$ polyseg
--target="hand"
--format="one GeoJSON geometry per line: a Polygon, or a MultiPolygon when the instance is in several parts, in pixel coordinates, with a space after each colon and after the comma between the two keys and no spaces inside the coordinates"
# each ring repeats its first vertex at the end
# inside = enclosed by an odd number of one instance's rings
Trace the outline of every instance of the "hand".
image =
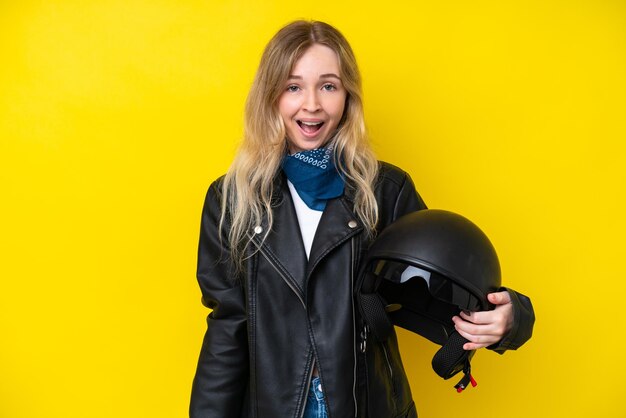
{"type": "Polygon", "coordinates": [[[489,346],[498,342],[502,339],[511,328],[513,323],[513,309],[510,296],[506,290],[501,292],[491,293],[487,296],[490,303],[496,305],[495,310],[465,313],[461,311],[460,316],[454,316],[452,319],[459,334],[470,341],[462,346],[466,350],[473,350],[489,346]]]}

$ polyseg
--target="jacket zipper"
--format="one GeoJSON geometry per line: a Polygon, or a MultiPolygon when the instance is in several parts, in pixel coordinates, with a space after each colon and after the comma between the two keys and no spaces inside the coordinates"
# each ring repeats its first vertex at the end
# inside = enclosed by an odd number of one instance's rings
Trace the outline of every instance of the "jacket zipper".
{"type": "MultiPolygon", "coordinates": [[[[306,310],[306,305],[298,290],[284,274],[280,269],[266,253],[262,247],[257,243],[257,247],[261,253],[264,257],[277,272],[285,282],[291,289],[296,295],[306,310]]],[[[314,365],[312,365],[308,373],[304,395],[304,401],[301,413],[300,414],[300,418],[303,418],[305,411],[308,394],[310,387],[312,376],[314,369],[314,365]]]]}
{"type": "Polygon", "coordinates": [[[385,343],[384,342],[380,345],[382,346],[386,362],[388,368],[392,386],[392,388],[394,387],[393,382],[393,372],[386,347],[385,343]]]}
{"type": "Polygon", "coordinates": [[[296,295],[305,309],[306,309],[306,305],[299,291],[280,269],[266,253],[262,247],[257,244],[258,249],[264,257],[272,266],[278,273],[285,282],[291,289],[296,295]]]}
{"type": "Polygon", "coordinates": [[[306,409],[306,405],[308,398],[308,394],[310,387],[314,368],[315,360],[315,358],[310,368],[310,372],[309,370],[308,375],[306,386],[304,394],[304,401],[300,415],[300,418],[303,418],[306,409]]]}
{"type": "MultiPolygon", "coordinates": [[[[394,381],[394,375],[389,356],[387,348],[387,342],[382,342],[381,345],[385,358],[385,359],[388,369],[390,380],[391,390],[393,394],[394,405],[397,398],[398,394],[395,382],[394,381]]],[[[397,404],[396,407],[397,409],[397,404]]]]}
{"type": "MultiPolygon", "coordinates": [[[[353,380],[353,396],[355,412],[355,418],[359,417],[358,416],[358,405],[356,392],[357,378],[357,350],[356,343],[354,343],[354,357],[353,380]]],[[[351,292],[354,292],[354,274],[355,252],[355,239],[353,236],[351,239],[351,255],[350,266],[351,288],[351,292]]],[[[353,335],[355,338],[357,333],[356,328],[355,303],[354,296],[351,298],[352,302],[353,335]]]]}
{"type": "MultiPolygon", "coordinates": [[[[299,291],[266,253],[262,247],[262,246],[255,242],[259,251],[278,273],[285,282],[296,295],[305,309],[306,309],[306,305],[299,291]]],[[[357,348],[355,344],[354,349],[353,386],[353,396],[355,411],[354,417],[358,418],[358,405],[356,392],[357,370],[357,348]]],[[[350,276],[351,280],[351,290],[354,291],[354,274],[355,248],[354,237],[351,237],[351,244],[350,276]]],[[[306,384],[305,397],[308,396],[314,367],[311,367],[306,384]]],[[[355,313],[354,298],[352,298],[353,335],[356,335],[356,322],[355,313]]],[[[300,415],[300,418],[304,416],[306,404],[306,399],[300,415]]],[[[365,352],[365,339],[363,342],[362,351],[365,352]]]]}

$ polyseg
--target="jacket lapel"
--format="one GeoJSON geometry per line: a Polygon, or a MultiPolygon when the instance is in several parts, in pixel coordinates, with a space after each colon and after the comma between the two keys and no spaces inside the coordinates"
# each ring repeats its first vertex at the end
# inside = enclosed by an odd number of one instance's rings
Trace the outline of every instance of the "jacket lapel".
{"type": "MultiPolygon", "coordinates": [[[[274,222],[273,227],[262,246],[262,250],[271,256],[272,260],[286,277],[297,289],[302,297],[304,296],[307,280],[320,261],[330,252],[342,243],[363,230],[363,227],[352,211],[353,204],[350,190],[346,190],[345,194],[338,198],[329,200],[318,225],[308,261],[306,255],[295,208],[284,175],[278,175],[274,200],[274,222]]],[[[255,239],[258,246],[259,240],[255,239]]]]}
{"type": "Polygon", "coordinates": [[[277,189],[274,193],[273,215],[274,219],[272,230],[267,237],[262,246],[263,251],[270,253],[274,263],[278,264],[278,267],[296,287],[302,297],[304,293],[304,288],[307,259],[297,217],[288,186],[284,176],[280,175],[276,185],[277,189]]]}
{"type": "Polygon", "coordinates": [[[338,198],[329,200],[320,220],[312,245],[306,272],[307,277],[309,277],[319,262],[331,251],[342,243],[361,231],[363,227],[354,214],[352,210],[353,205],[350,198],[345,195],[338,198]]]}

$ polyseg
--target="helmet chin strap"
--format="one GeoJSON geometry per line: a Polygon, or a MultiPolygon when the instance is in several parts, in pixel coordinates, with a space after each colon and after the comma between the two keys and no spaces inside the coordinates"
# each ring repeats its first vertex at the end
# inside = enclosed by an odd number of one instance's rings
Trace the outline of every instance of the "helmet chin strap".
{"type": "MultiPolygon", "coordinates": [[[[464,350],[463,345],[469,341],[463,337],[456,331],[452,331],[443,345],[435,354],[432,360],[433,370],[441,377],[447,380],[463,370],[464,377],[455,385],[455,389],[460,393],[470,384],[476,387],[476,382],[471,375],[471,368],[470,361],[476,350],[464,350]]],[[[360,299],[363,317],[376,341],[385,341],[393,332],[393,325],[387,313],[402,309],[402,305],[397,303],[387,304],[380,294],[375,291],[377,287],[376,282],[382,279],[371,272],[364,274],[361,290],[360,299]]]]}
{"type": "MultiPolygon", "coordinates": [[[[432,368],[439,376],[447,380],[463,370],[464,377],[455,385],[455,389],[460,393],[470,384],[476,387],[476,382],[471,375],[471,368],[470,361],[476,350],[464,350],[463,345],[469,341],[462,337],[457,331],[453,331],[449,336],[447,340],[435,354],[432,360],[432,368]]],[[[386,313],[399,309],[402,305],[394,304],[385,306],[385,302],[378,293],[361,293],[361,304],[363,316],[376,341],[384,341],[390,336],[393,331],[393,325],[386,313]]]]}
{"type": "Polygon", "coordinates": [[[454,386],[460,394],[470,383],[473,387],[477,384],[471,375],[471,368],[470,361],[476,350],[464,350],[463,345],[469,341],[455,331],[449,337],[447,341],[437,352],[432,360],[432,366],[434,371],[441,377],[445,379],[449,379],[461,371],[465,372],[463,378],[454,386]]]}

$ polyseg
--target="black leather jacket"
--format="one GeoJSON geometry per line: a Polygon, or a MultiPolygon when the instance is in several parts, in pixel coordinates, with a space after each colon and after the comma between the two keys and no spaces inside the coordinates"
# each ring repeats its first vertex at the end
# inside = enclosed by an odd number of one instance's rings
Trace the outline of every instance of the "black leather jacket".
{"type": "MultiPolygon", "coordinates": [[[[369,243],[363,227],[354,215],[350,189],[341,197],[329,201],[320,221],[308,260],[306,256],[295,211],[285,179],[281,173],[276,179],[273,229],[261,245],[265,224],[252,230],[254,245],[259,249],[246,262],[245,272],[238,278],[228,260],[228,250],[219,239],[218,228],[220,209],[220,179],[210,186],[204,205],[198,259],[198,279],[205,304],[213,309],[207,319],[208,326],[201,351],[191,397],[190,414],[192,418],[257,417],[262,418],[301,418],[314,363],[318,369],[331,418],[359,417],[388,418],[417,416],[398,350],[395,334],[383,343],[367,342],[367,333],[356,302],[355,282],[369,243]]],[[[426,208],[408,175],[397,168],[381,162],[380,176],[375,188],[379,211],[379,231],[405,213],[426,208]]]]}

